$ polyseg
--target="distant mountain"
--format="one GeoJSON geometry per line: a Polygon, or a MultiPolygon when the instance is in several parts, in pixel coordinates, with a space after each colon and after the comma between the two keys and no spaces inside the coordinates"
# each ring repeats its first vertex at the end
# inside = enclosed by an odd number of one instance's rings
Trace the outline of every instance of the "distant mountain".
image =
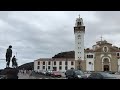
{"type": "Polygon", "coordinates": [[[59,53],[52,57],[53,58],[75,58],[75,52],[73,51],[69,51],[67,52],[63,52],[59,53]]]}
{"type": "Polygon", "coordinates": [[[34,62],[28,62],[30,63],[26,63],[18,67],[19,70],[23,69],[28,70],[33,70],[34,66],[34,62]]]}

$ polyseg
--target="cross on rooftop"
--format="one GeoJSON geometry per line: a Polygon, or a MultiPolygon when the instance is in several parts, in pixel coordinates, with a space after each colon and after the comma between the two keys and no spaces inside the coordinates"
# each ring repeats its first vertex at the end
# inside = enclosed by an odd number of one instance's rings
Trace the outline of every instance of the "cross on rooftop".
{"type": "Polygon", "coordinates": [[[101,42],[103,38],[101,34],[101,38],[100,36],[101,40],[101,42]]]}
{"type": "Polygon", "coordinates": [[[79,17],[80,19],[80,15],[79,13],[79,17]]]}

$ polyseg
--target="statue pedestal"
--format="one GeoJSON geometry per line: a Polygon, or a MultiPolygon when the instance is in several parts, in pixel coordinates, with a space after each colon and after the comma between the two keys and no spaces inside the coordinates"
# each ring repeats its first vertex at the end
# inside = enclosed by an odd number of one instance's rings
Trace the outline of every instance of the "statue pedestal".
{"type": "Polygon", "coordinates": [[[6,79],[18,79],[18,74],[19,70],[15,68],[9,68],[11,67],[7,68],[6,67],[3,71],[2,70],[0,74],[3,75],[7,76],[6,77],[6,79]]]}

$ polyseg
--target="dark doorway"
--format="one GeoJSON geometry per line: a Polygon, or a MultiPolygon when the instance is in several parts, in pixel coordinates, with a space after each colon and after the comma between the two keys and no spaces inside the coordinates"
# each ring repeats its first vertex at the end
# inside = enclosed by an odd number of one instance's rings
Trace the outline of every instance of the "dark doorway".
{"type": "Polygon", "coordinates": [[[109,71],[109,65],[104,65],[104,71],[109,71]]]}

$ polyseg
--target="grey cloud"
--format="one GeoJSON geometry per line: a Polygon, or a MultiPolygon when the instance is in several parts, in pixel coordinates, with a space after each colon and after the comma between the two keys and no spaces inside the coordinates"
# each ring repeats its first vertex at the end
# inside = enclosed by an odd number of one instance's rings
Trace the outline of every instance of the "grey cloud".
{"type": "Polygon", "coordinates": [[[100,40],[100,36],[103,35],[103,39],[104,39],[110,42],[111,43],[113,43],[113,45],[116,45],[120,47],[119,44],[120,46],[119,42],[120,30],[119,22],[120,24],[120,12],[116,12],[112,11],[111,12],[107,11],[108,12],[102,11],[103,12],[98,11],[96,12],[95,13],[95,17],[97,17],[99,21],[95,23],[91,23],[87,22],[89,23],[86,22],[86,29],[87,27],[86,32],[86,36],[85,34],[86,42],[85,40],[87,47],[91,47],[89,46],[93,45],[93,42],[95,45],[95,41],[100,40]]]}

